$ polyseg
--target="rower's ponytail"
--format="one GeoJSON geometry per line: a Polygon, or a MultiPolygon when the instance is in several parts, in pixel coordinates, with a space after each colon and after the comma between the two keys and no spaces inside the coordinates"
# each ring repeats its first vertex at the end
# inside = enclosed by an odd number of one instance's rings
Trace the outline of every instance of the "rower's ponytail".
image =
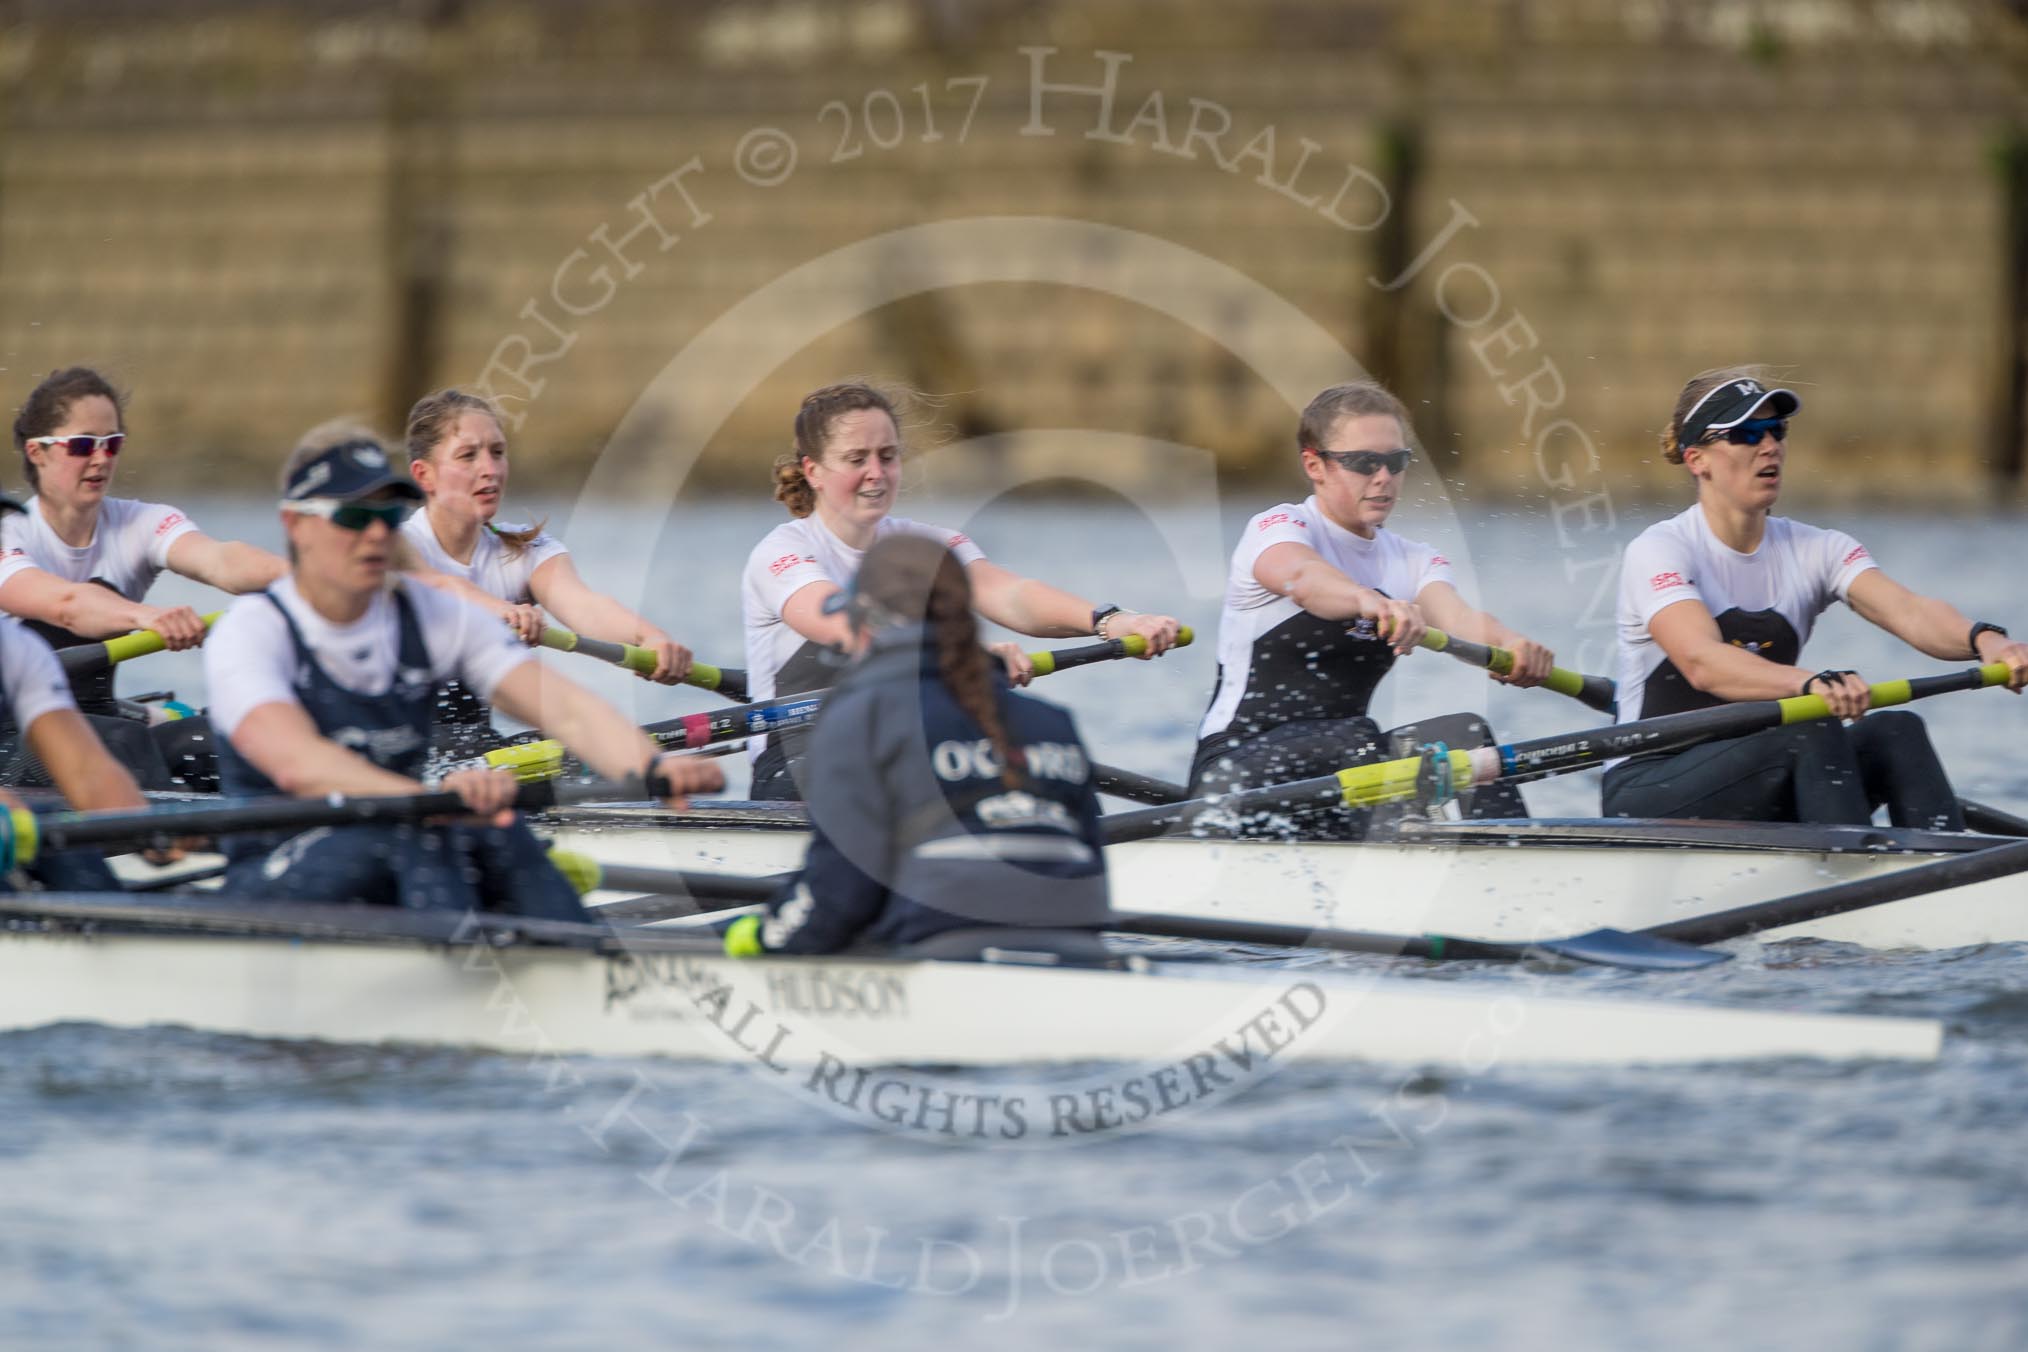
{"type": "Polygon", "coordinates": [[[867,552],[855,585],[856,595],[876,619],[923,623],[926,643],[935,651],[941,680],[961,710],[984,732],[1001,765],[1000,779],[1006,788],[1019,788],[1026,782],[1024,754],[1009,738],[1001,712],[992,656],[980,646],[969,583],[962,567],[948,548],[921,536],[894,534],[877,541],[867,552]]]}

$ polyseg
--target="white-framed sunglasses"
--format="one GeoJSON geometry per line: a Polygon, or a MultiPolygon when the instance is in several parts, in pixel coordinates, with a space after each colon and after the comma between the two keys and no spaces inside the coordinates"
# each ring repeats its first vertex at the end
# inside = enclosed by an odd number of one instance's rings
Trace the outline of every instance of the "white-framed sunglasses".
{"type": "Polygon", "coordinates": [[[122,448],[125,438],[124,432],[102,436],[79,434],[65,436],[47,435],[28,438],[27,445],[63,446],[71,456],[81,458],[88,457],[103,447],[109,456],[116,456],[122,448]]]}

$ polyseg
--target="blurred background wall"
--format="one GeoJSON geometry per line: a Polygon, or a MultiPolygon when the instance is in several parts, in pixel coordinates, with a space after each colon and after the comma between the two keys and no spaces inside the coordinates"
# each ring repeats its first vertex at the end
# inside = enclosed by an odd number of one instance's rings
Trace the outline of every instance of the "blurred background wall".
{"type": "MultiPolygon", "coordinates": [[[[1013,4],[998,0],[476,0],[402,4],[21,0],[0,6],[0,381],[10,407],[53,366],[100,364],[134,392],[130,421],[158,479],[258,490],[296,433],[330,414],[364,411],[392,428],[415,395],[444,383],[484,381],[515,409],[518,472],[564,483],[581,474],[623,423],[637,442],[702,452],[695,483],[761,490],[803,391],[849,373],[891,378],[938,395],[941,437],[1073,426],[1208,447],[1231,478],[1287,473],[1295,412],[1257,368],[1301,347],[1285,303],[1410,398],[1421,438],[1454,486],[1483,499],[1549,497],[1594,474],[1636,492],[1674,483],[1652,448],[1682,380],[1701,368],[1749,359],[1779,364],[1803,385],[1813,495],[1978,502],[2021,493],[2028,403],[2028,9],[1998,0],[1246,0],[1013,4]],[[1092,258],[1103,285],[994,281],[883,302],[882,255],[812,285],[863,295],[865,313],[817,333],[781,306],[743,326],[734,307],[830,251],[912,225],[1034,214],[1143,232],[1251,279],[1264,299],[1222,301],[1216,324],[1185,323],[1131,297],[1162,258],[1092,258]],[[687,415],[706,391],[662,388],[655,375],[703,334],[756,363],[723,422],[687,415]],[[1040,88],[1111,83],[1112,99],[1040,88]]],[[[1042,458],[1013,472],[1076,470],[1042,458]]]]}

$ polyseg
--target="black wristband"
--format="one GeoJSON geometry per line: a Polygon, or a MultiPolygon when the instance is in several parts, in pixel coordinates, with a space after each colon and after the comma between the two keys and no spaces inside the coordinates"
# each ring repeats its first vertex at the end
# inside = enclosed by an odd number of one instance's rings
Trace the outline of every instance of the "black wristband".
{"type": "Polygon", "coordinates": [[[1857,675],[1855,671],[1843,669],[1826,669],[1815,673],[1806,678],[1801,687],[1799,694],[1808,696],[1812,685],[1821,680],[1828,682],[1844,676],[1857,675]]]}
{"type": "Polygon", "coordinates": [[[1972,657],[1976,660],[1980,654],[1976,642],[1983,632],[1993,632],[2005,637],[2010,637],[2008,630],[1996,624],[1982,621],[1973,624],[1968,635],[1968,644],[1972,657]]]}

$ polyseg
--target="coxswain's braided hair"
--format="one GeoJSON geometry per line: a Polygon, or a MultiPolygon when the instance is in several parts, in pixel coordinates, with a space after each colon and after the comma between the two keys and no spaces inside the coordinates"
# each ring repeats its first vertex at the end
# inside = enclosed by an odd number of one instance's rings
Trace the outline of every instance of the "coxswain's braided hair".
{"type": "Polygon", "coordinates": [[[1010,741],[1000,711],[992,657],[980,645],[969,583],[961,565],[948,549],[928,538],[896,533],[876,541],[866,553],[855,583],[855,598],[877,622],[923,624],[927,640],[934,645],[942,680],[961,710],[983,731],[1000,760],[1002,784],[1011,789],[1026,783],[1025,762],[1021,749],[1010,741]]]}

